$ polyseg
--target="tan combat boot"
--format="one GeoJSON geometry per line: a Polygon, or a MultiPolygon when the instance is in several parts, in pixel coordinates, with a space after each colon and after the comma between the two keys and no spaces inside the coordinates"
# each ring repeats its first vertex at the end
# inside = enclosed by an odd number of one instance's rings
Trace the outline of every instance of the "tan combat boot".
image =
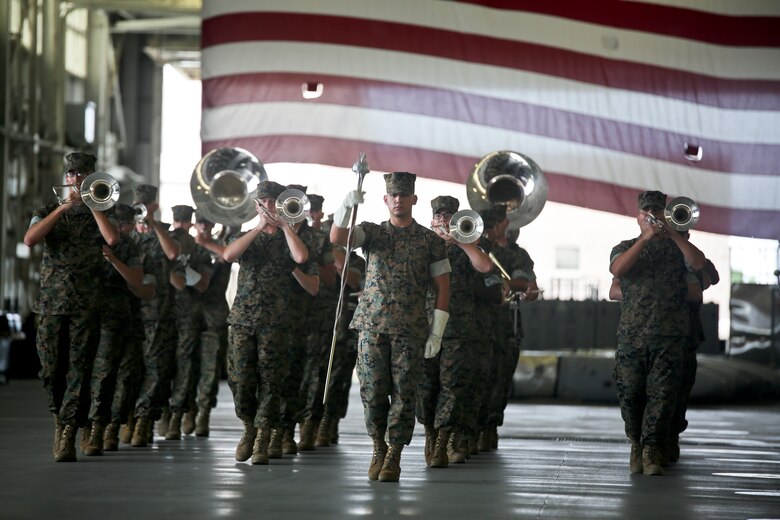
{"type": "Polygon", "coordinates": [[[338,444],[339,440],[339,424],[340,418],[332,418],[330,424],[330,444],[338,444]]]}
{"type": "Polygon", "coordinates": [[[300,437],[298,443],[298,451],[311,451],[315,449],[314,443],[315,427],[314,422],[310,419],[306,419],[300,427],[300,437]]]}
{"type": "Polygon", "coordinates": [[[258,429],[253,448],[253,452],[251,458],[251,464],[256,465],[266,465],[269,463],[268,448],[270,433],[268,429],[258,429]]]}
{"type": "Polygon", "coordinates": [[[644,475],[663,475],[664,471],[660,463],[658,449],[653,445],[647,445],[643,447],[642,454],[642,462],[644,475]]]}
{"type": "Polygon", "coordinates": [[[642,452],[642,448],[640,444],[636,443],[632,443],[631,447],[630,458],[630,473],[632,474],[643,473],[642,452]]]}
{"type": "Polygon", "coordinates": [[[150,419],[146,417],[140,417],[136,419],[130,446],[137,447],[146,447],[148,444],[148,430],[151,423],[150,419]]]}
{"type": "Polygon", "coordinates": [[[371,463],[368,472],[369,480],[373,481],[377,480],[383,467],[385,458],[388,451],[388,446],[384,440],[381,437],[373,439],[373,451],[371,463]]]}
{"type": "Polygon", "coordinates": [[[88,420],[84,426],[80,428],[80,450],[84,453],[89,443],[92,426],[92,421],[88,420]]]}
{"type": "Polygon", "coordinates": [[[75,443],[77,432],[77,427],[72,425],[66,425],[62,427],[62,432],[55,459],[56,462],[77,462],[77,457],[75,443]]]}
{"type": "Polygon", "coordinates": [[[464,454],[459,450],[460,442],[460,433],[456,431],[456,432],[451,433],[448,443],[447,448],[447,454],[449,462],[454,463],[465,463],[466,458],[464,454]]]}
{"type": "Polygon", "coordinates": [[[430,467],[433,468],[447,468],[449,461],[447,451],[447,447],[450,435],[450,431],[445,431],[439,430],[437,435],[435,441],[430,467]]]}
{"type": "Polygon", "coordinates": [[[400,463],[401,453],[405,445],[399,444],[390,445],[381,470],[379,474],[378,480],[384,482],[399,482],[401,470],[400,463]]]}
{"type": "Polygon", "coordinates": [[[58,416],[53,414],[54,422],[55,426],[54,433],[54,437],[52,447],[53,454],[56,458],[57,451],[58,451],[62,433],[63,426],[58,416]]]}
{"type": "Polygon", "coordinates": [[[253,444],[254,444],[257,434],[257,428],[249,421],[243,421],[244,428],[244,432],[236,448],[235,457],[238,462],[243,462],[249,459],[252,455],[253,444]]]}
{"type": "Polygon", "coordinates": [[[87,445],[84,450],[84,454],[88,456],[99,456],[103,455],[103,438],[105,427],[105,425],[93,420],[91,430],[89,434],[89,440],[87,445]]]}
{"type": "Polygon", "coordinates": [[[284,433],[284,429],[280,428],[275,428],[271,430],[270,439],[267,451],[269,459],[278,459],[282,458],[283,454],[283,450],[282,445],[284,433]]]}
{"type": "Polygon", "coordinates": [[[326,447],[330,446],[330,428],[331,430],[330,422],[331,422],[330,418],[326,416],[321,421],[317,429],[314,444],[315,447],[326,447]]]}
{"type": "Polygon", "coordinates": [[[294,455],[298,453],[298,449],[297,444],[294,439],[294,428],[285,428],[283,432],[282,445],[282,450],[283,454],[287,454],[294,455]]]}
{"type": "Polygon", "coordinates": [[[122,443],[127,444],[131,443],[136,421],[134,415],[129,415],[126,423],[125,423],[120,427],[119,438],[122,443]]]}
{"type": "Polygon", "coordinates": [[[209,427],[210,416],[211,408],[207,407],[201,407],[199,410],[195,420],[195,435],[199,437],[208,437],[210,432],[209,427]]]}
{"type": "Polygon", "coordinates": [[[113,421],[108,424],[104,432],[103,441],[103,447],[104,451],[117,451],[119,442],[119,430],[120,426],[118,421],[113,421]]]}
{"type": "Polygon", "coordinates": [[[435,446],[437,432],[433,427],[425,426],[424,458],[426,466],[430,467],[432,459],[435,446]]]}
{"type": "Polygon", "coordinates": [[[195,430],[195,411],[189,411],[184,414],[182,419],[181,428],[181,432],[185,435],[191,435],[195,430]]]}
{"type": "Polygon", "coordinates": [[[166,406],[162,413],[160,418],[157,423],[157,434],[163,437],[166,437],[168,431],[171,414],[167,406],[166,406]]]}
{"type": "Polygon", "coordinates": [[[480,432],[479,437],[477,441],[477,448],[479,452],[487,452],[491,451],[490,429],[487,429],[480,432]]]}
{"type": "Polygon", "coordinates": [[[466,437],[462,436],[459,443],[458,450],[463,454],[466,459],[471,459],[471,444],[470,440],[466,437]]]}
{"type": "MultiPolygon", "coordinates": [[[[181,433],[182,411],[173,411],[170,416],[170,419],[165,437],[166,440],[181,440],[181,433]]],[[[159,425],[158,427],[158,433],[159,431],[159,425]]]]}

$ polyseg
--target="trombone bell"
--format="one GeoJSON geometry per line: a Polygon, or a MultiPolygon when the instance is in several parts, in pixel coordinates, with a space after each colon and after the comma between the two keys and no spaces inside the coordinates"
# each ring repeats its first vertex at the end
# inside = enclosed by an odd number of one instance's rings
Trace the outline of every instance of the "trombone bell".
{"type": "Polygon", "coordinates": [[[677,197],[668,203],[664,211],[664,217],[668,225],[673,229],[681,232],[688,231],[696,225],[700,217],[700,210],[697,204],[691,199],[687,197],[677,197]]]}
{"type": "Polygon", "coordinates": [[[449,232],[453,239],[460,243],[472,243],[477,241],[482,234],[484,227],[483,221],[478,212],[468,209],[457,211],[452,217],[449,224],[449,232]]]}
{"type": "Polygon", "coordinates": [[[290,225],[296,224],[304,220],[309,216],[310,206],[310,201],[305,193],[296,189],[288,189],[280,194],[275,203],[278,217],[290,225]]]}

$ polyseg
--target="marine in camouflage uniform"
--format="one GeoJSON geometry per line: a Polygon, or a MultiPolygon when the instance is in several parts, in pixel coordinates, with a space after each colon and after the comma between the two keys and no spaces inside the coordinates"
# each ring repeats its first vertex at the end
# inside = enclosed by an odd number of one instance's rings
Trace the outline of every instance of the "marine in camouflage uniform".
{"type": "Polygon", "coordinates": [[[641,232],[639,237],[622,242],[613,248],[610,257],[610,272],[620,280],[622,296],[614,377],[626,433],[632,444],[630,460],[630,472],[661,475],[661,446],[668,438],[682,370],[684,344],[689,332],[689,317],[687,303],[687,271],[701,269],[704,264],[704,255],[682,236],[662,224],[666,195],[656,191],[642,192],[638,197],[640,211],[637,218],[641,232]],[[648,214],[660,222],[655,224],[648,214]]]}
{"type": "MultiPolygon", "coordinates": [[[[99,278],[94,275],[103,267],[102,244],[116,245],[119,239],[118,231],[103,212],[90,209],[82,203],[78,192],[72,189],[61,205],[46,206],[35,211],[23,241],[30,248],[43,241],[40,289],[32,308],[37,315],[36,323],[37,329],[36,344],[41,365],[40,376],[47,394],[49,409],[55,420],[53,450],[56,461],[76,461],[75,439],[77,428],[85,425],[88,413],[90,374],[98,335],[96,307],[100,304],[99,278]]],[[[78,152],[67,155],[65,159],[65,179],[67,184],[80,186],[88,174],[94,172],[96,159],[94,155],[78,152]]]]}
{"type": "MultiPolygon", "coordinates": [[[[357,368],[367,430],[373,441],[374,450],[368,476],[370,480],[398,481],[400,477],[400,458],[403,447],[411,441],[414,427],[417,389],[421,378],[423,353],[434,356],[439,347],[448,309],[450,266],[443,241],[432,231],[416,223],[412,217],[412,207],[417,201],[414,191],[415,175],[405,172],[385,174],[386,192],[384,199],[391,218],[379,225],[365,221],[354,229],[354,247],[362,247],[366,262],[365,286],[350,326],[359,331],[357,368]],[[436,318],[430,334],[426,307],[427,291],[432,284],[435,288],[436,300],[434,314],[444,318],[436,318]],[[389,449],[384,439],[387,432],[390,443],[389,449]]],[[[361,201],[362,193],[350,192],[337,213],[330,233],[333,244],[346,245],[350,212],[353,206],[361,201]]]]}
{"type": "MultiPolygon", "coordinates": [[[[463,463],[466,456],[458,451],[458,435],[452,435],[462,429],[461,418],[464,399],[472,371],[472,341],[477,335],[476,315],[473,285],[479,278],[478,273],[491,272],[493,265],[488,256],[473,243],[460,243],[454,240],[449,232],[450,220],[459,208],[459,201],[453,197],[439,196],[430,201],[433,214],[431,225],[433,230],[444,239],[451,268],[450,285],[449,319],[442,340],[441,349],[438,355],[425,361],[416,410],[417,419],[425,426],[425,459],[428,466],[435,468],[446,468],[449,462],[463,463]]],[[[429,294],[428,309],[432,313],[434,305],[434,294],[429,294]]]]}
{"type": "Polygon", "coordinates": [[[227,319],[229,311],[226,295],[231,273],[231,264],[224,261],[222,257],[226,238],[232,234],[230,227],[223,227],[219,237],[213,238],[211,232],[215,224],[196,212],[196,227],[198,232],[195,238],[196,242],[211,254],[211,268],[208,287],[202,295],[202,313],[204,328],[200,340],[199,378],[197,396],[198,414],[196,418],[195,434],[202,437],[209,436],[210,410],[216,407],[219,382],[225,361],[227,345],[227,319]]]}
{"type": "MultiPolygon", "coordinates": [[[[683,366],[679,393],[674,408],[670,433],[670,438],[664,454],[668,456],[669,461],[674,462],[678,460],[680,452],[679,443],[679,435],[687,429],[688,422],[686,416],[690,394],[694,386],[697,369],[697,353],[698,347],[705,339],[700,313],[702,302],[702,292],[711,285],[717,284],[719,280],[719,275],[717,270],[710,260],[706,260],[704,269],[688,275],[688,288],[689,332],[683,351],[683,366]]],[[[683,233],[687,236],[687,232],[683,233]]]]}
{"type": "Polygon", "coordinates": [[[166,440],[179,440],[182,432],[182,420],[185,419],[184,434],[191,434],[194,430],[198,369],[198,360],[200,356],[200,338],[202,327],[202,307],[201,294],[208,287],[211,264],[211,256],[206,250],[196,244],[195,240],[189,233],[192,223],[193,208],[185,205],[179,205],[172,208],[174,223],[171,236],[180,246],[181,250],[170,278],[171,284],[176,288],[174,305],[177,339],[175,354],[175,373],[169,404],[171,415],[165,436],[166,440]]]}
{"type": "MultiPolygon", "coordinates": [[[[281,427],[273,430],[269,450],[269,458],[280,458],[283,452],[290,454],[297,453],[298,449],[306,451],[314,449],[313,436],[313,425],[310,420],[310,412],[304,415],[309,380],[305,377],[309,358],[319,359],[320,347],[316,346],[316,353],[309,352],[313,346],[312,335],[319,332],[319,323],[316,311],[317,297],[320,286],[318,266],[324,262],[324,255],[329,243],[323,232],[308,225],[308,221],[304,220],[292,226],[308,250],[308,259],[305,265],[300,266],[287,276],[293,277],[289,294],[289,305],[294,317],[295,327],[287,327],[285,340],[287,348],[287,355],[285,359],[285,373],[282,384],[281,409],[281,427]],[[302,423],[299,443],[296,445],[292,435],[297,422],[302,423]]],[[[289,185],[287,189],[294,189],[306,193],[307,187],[299,185],[289,185]]]]}
{"type": "Polygon", "coordinates": [[[268,445],[271,429],[281,427],[280,408],[281,389],[287,352],[284,333],[289,321],[289,296],[293,282],[290,273],[308,260],[308,251],[298,235],[284,223],[274,220],[276,199],[285,189],[283,185],[270,181],[262,181],[258,188],[258,200],[272,216],[267,216],[258,206],[259,224],[252,230],[235,235],[225,249],[223,257],[229,262],[238,261],[240,266],[236,295],[228,320],[230,326],[227,360],[229,386],[233,394],[236,414],[243,422],[244,432],[236,450],[236,460],[243,461],[252,458],[252,464],[268,464],[268,445]]]}
{"type": "MultiPolygon", "coordinates": [[[[351,252],[344,297],[343,307],[336,330],[336,340],[330,378],[327,400],[324,404],[323,418],[317,436],[321,443],[325,445],[324,438],[328,438],[328,444],[338,444],[338,424],[347,414],[353,374],[357,358],[357,334],[348,328],[358,302],[357,292],[362,290],[363,280],[365,272],[365,260],[354,252],[351,252]]],[[[330,319],[324,322],[324,335],[327,347],[325,363],[329,362],[334,325],[333,321],[338,295],[338,288],[334,297],[334,308],[330,315],[330,319]]],[[[340,277],[346,255],[343,248],[334,248],[337,270],[340,277]]]]}
{"type": "Polygon", "coordinates": [[[141,252],[145,272],[155,278],[155,293],[153,299],[143,301],[141,306],[144,328],[143,357],[144,373],[134,411],[135,423],[131,444],[135,447],[143,447],[153,440],[152,429],[153,422],[161,417],[163,407],[167,402],[170,395],[176,339],[176,330],[173,310],[175,290],[170,281],[170,274],[181,247],[168,233],[169,225],[156,220],[153,215],[159,207],[157,201],[157,188],[150,185],[140,185],[135,188],[135,204],[144,204],[147,208],[146,220],[137,224],[132,236],[138,245],[141,252]]]}
{"type": "Polygon", "coordinates": [[[527,251],[516,244],[516,236],[513,231],[514,240],[508,242],[506,226],[510,222],[505,218],[499,227],[497,240],[493,251],[498,261],[507,271],[511,279],[507,282],[514,295],[508,305],[503,305],[495,315],[497,337],[491,370],[496,375],[490,379],[495,382],[490,392],[487,414],[487,429],[481,433],[479,451],[498,448],[498,427],[503,425],[504,414],[518,362],[521,342],[523,337],[522,320],[520,309],[521,301],[530,301],[536,298],[538,292],[525,293],[529,288],[536,288],[536,276],[534,270],[534,263],[527,251]]]}
{"type": "Polygon", "coordinates": [[[104,430],[111,421],[111,410],[119,365],[123,355],[133,337],[127,333],[127,327],[131,320],[131,301],[138,298],[129,290],[128,284],[141,285],[143,277],[140,254],[137,245],[121,228],[133,228],[133,209],[126,205],[122,204],[116,206],[109,212],[112,219],[120,229],[120,241],[115,247],[103,246],[103,255],[106,260],[101,267],[101,279],[102,303],[99,310],[100,320],[100,338],[94,361],[91,380],[91,404],[89,416],[91,423],[91,430],[88,443],[84,450],[85,455],[102,455],[104,430]]]}

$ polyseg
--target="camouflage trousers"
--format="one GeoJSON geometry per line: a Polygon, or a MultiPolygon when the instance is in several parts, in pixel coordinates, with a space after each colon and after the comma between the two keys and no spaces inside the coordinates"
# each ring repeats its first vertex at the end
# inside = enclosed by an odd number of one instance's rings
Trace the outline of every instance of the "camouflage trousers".
{"type": "Polygon", "coordinates": [[[675,404],[670,433],[670,441],[677,442],[680,433],[687,429],[688,422],[686,416],[691,391],[695,383],[696,374],[698,366],[696,354],[699,342],[698,338],[694,339],[689,338],[687,344],[683,350],[682,377],[681,375],[679,394],[675,404]]]}
{"type": "Polygon", "coordinates": [[[644,445],[654,445],[666,442],[671,426],[672,417],[679,389],[682,370],[682,337],[635,337],[633,338],[619,338],[615,361],[614,378],[627,437],[633,442],[638,442],[644,445]]]}
{"type": "Polygon", "coordinates": [[[135,408],[135,416],[155,420],[161,417],[163,407],[170,397],[171,381],[174,369],[173,365],[176,346],[176,328],[173,320],[160,320],[158,321],[144,321],[145,336],[142,349],[144,375],[135,408]]]}
{"type": "Polygon", "coordinates": [[[494,350],[491,372],[495,370],[494,384],[490,390],[487,415],[487,427],[495,427],[503,425],[504,413],[512,387],[513,377],[517,367],[520,351],[519,346],[513,337],[508,337],[497,343],[494,350]]]}
{"type": "Polygon", "coordinates": [[[197,405],[201,408],[214,408],[217,404],[217,396],[221,374],[225,361],[227,346],[227,324],[223,321],[215,326],[210,326],[207,317],[207,330],[201,334],[200,343],[200,375],[198,383],[198,390],[197,405]]]}
{"type": "Polygon", "coordinates": [[[492,337],[476,337],[472,339],[470,374],[465,393],[460,421],[463,439],[475,439],[479,432],[487,428],[487,406],[482,405],[488,401],[492,384],[490,378],[493,354],[493,348],[492,337]]]}
{"type": "MultiPolygon", "coordinates": [[[[324,415],[333,418],[344,418],[347,413],[349,401],[349,395],[352,383],[352,376],[355,368],[357,357],[357,338],[350,332],[341,340],[337,341],[334,351],[333,365],[331,371],[327,400],[324,405],[324,415]]],[[[330,354],[328,351],[328,359],[330,354]]]]}
{"type": "Polygon", "coordinates": [[[175,375],[173,379],[172,391],[169,404],[171,412],[186,412],[195,408],[195,403],[200,360],[199,346],[201,333],[200,329],[201,323],[197,317],[187,317],[185,318],[177,318],[176,322],[177,334],[177,341],[175,353],[175,375]]]}
{"type": "Polygon", "coordinates": [[[383,438],[388,432],[390,444],[409,444],[412,438],[415,422],[416,393],[421,379],[423,354],[425,339],[360,331],[358,340],[357,371],[367,430],[372,439],[383,438]]]}
{"type": "Polygon", "coordinates": [[[116,384],[111,409],[111,422],[125,423],[129,415],[134,412],[134,406],[140,391],[140,387],[144,377],[143,351],[144,333],[142,320],[133,320],[132,330],[129,336],[127,344],[120,361],[116,378],[116,384]]]}
{"type": "Polygon", "coordinates": [[[284,375],[284,364],[287,351],[283,332],[280,327],[268,328],[231,325],[229,329],[229,340],[227,356],[228,383],[233,395],[236,414],[239,419],[253,423],[256,427],[264,429],[279,427],[281,423],[280,414],[281,386],[284,375]]]}
{"type": "MultiPolygon", "coordinates": [[[[293,428],[297,422],[300,422],[304,404],[304,400],[300,390],[304,376],[307,353],[307,342],[305,337],[301,337],[297,334],[290,334],[286,337],[287,353],[283,360],[284,364],[284,371],[281,389],[281,418],[282,426],[286,428],[293,428]]],[[[306,326],[300,329],[305,330],[306,326]]]]}
{"type": "Polygon", "coordinates": [[[91,404],[89,414],[89,419],[95,422],[106,424],[111,421],[111,409],[115,393],[118,370],[124,353],[132,339],[132,334],[128,334],[127,328],[130,318],[128,304],[121,313],[117,308],[122,305],[115,305],[111,312],[101,316],[100,331],[100,338],[94,360],[91,381],[91,404]]]}
{"type": "Polygon", "coordinates": [[[436,357],[423,360],[423,373],[417,399],[416,412],[418,421],[427,428],[442,429],[448,431],[460,425],[464,398],[470,375],[470,364],[471,358],[470,345],[461,338],[443,338],[440,351],[436,357]]]}
{"type": "Polygon", "coordinates": [[[322,400],[324,393],[325,381],[330,351],[330,341],[326,346],[322,332],[316,332],[309,335],[307,339],[308,346],[303,378],[300,390],[303,403],[302,418],[317,422],[322,419],[324,412],[324,407],[322,400]]]}
{"type": "Polygon", "coordinates": [[[47,396],[49,411],[58,416],[64,425],[83,426],[86,422],[89,410],[90,379],[98,331],[96,315],[46,315],[40,314],[36,317],[37,332],[36,345],[41,365],[39,376],[42,380],[47,396]]]}

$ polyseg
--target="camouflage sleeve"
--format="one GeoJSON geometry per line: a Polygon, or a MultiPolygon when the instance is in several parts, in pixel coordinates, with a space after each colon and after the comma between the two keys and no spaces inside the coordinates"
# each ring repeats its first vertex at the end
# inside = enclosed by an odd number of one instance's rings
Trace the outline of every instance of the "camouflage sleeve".
{"type": "Polygon", "coordinates": [[[533,281],[537,279],[533,269],[534,263],[527,251],[522,248],[517,248],[517,260],[511,273],[510,274],[513,279],[523,278],[529,281],[533,281]]]}
{"type": "Polygon", "coordinates": [[[380,226],[374,223],[368,222],[364,222],[354,227],[353,232],[354,238],[353,247],[356,248],[361,247],[365,250],[369,250],[373,241],[380,230],[380,226]]]}
{"type": "Polygon", "coordinates": [[[609,265],[611,266],[615,259],[621,254],[627,251],[631,247],[632,243],[631,241],[624,241],[612,248],[610,257],[610,261],[609,265]]]}
{"type": "Polygon", "coordinates": [[[49,214],[48,207],[42,207],[35,211],[34,211],[28,228],[44,219],[49,214]]]}
{"type": "Polygon", "coordinates": [[[446,250],[445,242],[437,237],[431,242],[430,251],[430,261],[429,273],[432,278],[444,274],[452,272],[451,265],[446,250]]]}

